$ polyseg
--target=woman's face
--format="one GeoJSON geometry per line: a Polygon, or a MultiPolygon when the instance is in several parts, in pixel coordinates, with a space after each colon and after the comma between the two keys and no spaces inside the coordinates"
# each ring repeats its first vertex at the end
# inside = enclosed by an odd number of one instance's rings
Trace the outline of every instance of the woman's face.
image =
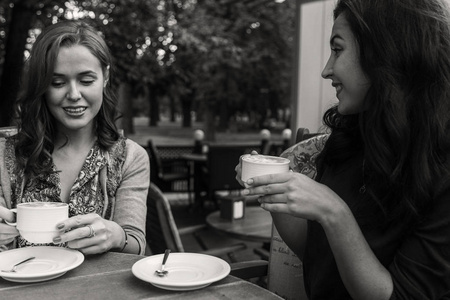
{"type": "Polygon", "coordinates": [[[323,78],[332,80],[332,84],[336,91],[336,97],[339,99],[338,110],[342,115],[355,114],[361,112],[365,109],[364,99],[370,86],[370,82],[361,67],[359,60],[359,46],[344,15],[342,13],[335,21],[333,27],[330,40],[331,54],[329,59],[322,73],[323,78]]]}
{"type": "Polygon", "coordinates": [[[67,133],[83,130],[92,131],[94,124],[94,120],[99,111],[103,101],[103,91],[105,79],[100,61],[85,47],[80,45],[75,45],[70,47],[61,47],[56,60],[52,81],[45,95],[47,105],[52,115],[56,119],[58,130],[67,133]]]}

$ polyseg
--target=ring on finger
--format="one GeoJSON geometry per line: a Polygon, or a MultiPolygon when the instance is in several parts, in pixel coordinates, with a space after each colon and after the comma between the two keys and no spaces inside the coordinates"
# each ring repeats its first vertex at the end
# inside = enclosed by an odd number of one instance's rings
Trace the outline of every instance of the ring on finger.
{"type": "Polygon", "coordinates": [[[90,231],[88,236],[85,238],[91,238],[95,236],[95,231],[92,226],[93,225],[86,225],[86,227],[88,227],[90,231]]]}

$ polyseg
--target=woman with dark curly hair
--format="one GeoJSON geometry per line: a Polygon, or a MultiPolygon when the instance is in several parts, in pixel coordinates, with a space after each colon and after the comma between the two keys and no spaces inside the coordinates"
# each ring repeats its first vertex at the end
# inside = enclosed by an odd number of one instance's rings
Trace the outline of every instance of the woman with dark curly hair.
{"type": "MultiPolygon", "coordinates": [[[[120,135],[115,124],[117,116],[117,102],[108,83],[112,72],[112,57],[104,40],[93,27],[82,21],[62,21],[46,28],[38,37],[32,48],[25,73],[23,92],[19,100],[18,111],[20,119],[18,135],[0,140],[0,218],[11,222],[15,216],[6,208],[15,208],[19,203],[36,201],[47,202],[63,202],[69,204],[69,218],[57,226],[61,234],[53,239],[54,244],[62,244],[87,254],[99,253],[111,250],[143,254],[145,249],[146,196],[149,184],[149,162],[147,152],[134,142],[120,135]]],[[[22,247],[31,244],[19,236],[16,228],[0,223],[0,244],[10,247],[22,247]]]]}
{"type": "MultiPolygon", "coordinates": [[[[243,191],[249,195],[259,195],[261,206],[272,213],[273,220],[284,241],[303,260],[305,288],[309,299],[447,299],[450,294],[450,123],[450,11],[444,0],[338,0],[334,12],[334,24],[330,39],[331,55],[322,73],[323,78],[332,80],[339,103],[324,114],[324,122],[331,132],[316,160],[317,173],[314,180],[296,172],[255,177],[246,182],[251,187],[243,191]]],[[[306,141],[288,150],[288,156],[305,145],[306,141]]],[[[241,169],[238,164],[237,177],[239,181],[241,169]]]]}

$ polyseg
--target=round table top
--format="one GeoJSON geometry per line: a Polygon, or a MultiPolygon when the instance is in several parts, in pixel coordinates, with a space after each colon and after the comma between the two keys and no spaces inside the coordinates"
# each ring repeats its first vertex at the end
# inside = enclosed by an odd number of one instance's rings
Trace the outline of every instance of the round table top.
{"type": "Polygon", "coordinates": [[[205,222],[211,227],[217,230],[225,233],[235,238],[244,240],[268,243],[271,241],[272,227],[272,218],[269,212],[259,207],[255,207],[246,207],[245,210],[244,218],[231,221],[220,217],[220,211],[216,211],[208,215],[205,222]]]}

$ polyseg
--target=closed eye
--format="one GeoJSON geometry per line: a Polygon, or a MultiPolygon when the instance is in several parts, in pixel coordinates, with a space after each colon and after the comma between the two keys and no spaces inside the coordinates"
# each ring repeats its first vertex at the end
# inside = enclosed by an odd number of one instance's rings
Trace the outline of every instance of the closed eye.
{"type": "Polygon", "coordinates": [[[331,50],[332,51],[336,53],[334,54],[338,54],[343,50],[340,48],[332,47],[331,50]]]}

